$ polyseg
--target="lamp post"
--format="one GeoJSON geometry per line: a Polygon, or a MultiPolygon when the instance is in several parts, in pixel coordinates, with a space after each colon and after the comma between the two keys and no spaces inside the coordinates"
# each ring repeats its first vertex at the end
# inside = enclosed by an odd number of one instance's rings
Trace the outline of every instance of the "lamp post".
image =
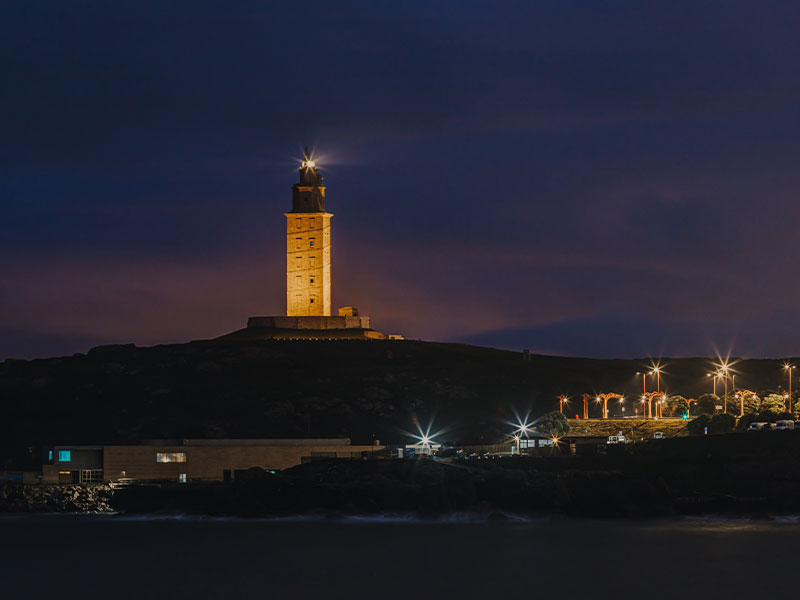
{"type": "Polygon", "coordinates": [[[660,366],[654,366],[651,372],[650,373],[651,375],[655,374],[657,378],[657,392],[660,392],[660,376],[661,370],[660,366]]]}
{"type": "Polygon", "coordinates": [[[716,397],[717,393],[716,390],[717,380],[723,377],[722,369],[721,369],[714,372],[708,373],[708,377],[712,377],[713,393],[716,397]]]}
{"type": "Polygon", "coordinates": [[[647,373],[645,372],[637,372],[636,375],[640,375],[642,376],[643,390],[643,394],[646,394],[646,379],[647,373]]]}
{"type": "MultiPolygon", "coordinates": [[[[784,363],[784,369],[787,373],[789,382],[788,391],[788,412],[792,412],[792,370],[796,367],[793,365],[788,364],[790,363],[784,363]]],[[[786,409],[786,406],[783,408],[786,409]]]]}
{"type": "Polygon", "coordinates": [[[558,396],[559,402],[559,409],[561,413],[562,415],[563,413],[563,405],[568,399],[568,397],[562,394],[558,396]]]}
{"type": "Polygon", "coordinates": [[[721,370],[724,376],[724,396],[723,413],[727,413],[727,404],[728,386],[728,382],[729,368],[726,362],[721,365],[721,370]]]}

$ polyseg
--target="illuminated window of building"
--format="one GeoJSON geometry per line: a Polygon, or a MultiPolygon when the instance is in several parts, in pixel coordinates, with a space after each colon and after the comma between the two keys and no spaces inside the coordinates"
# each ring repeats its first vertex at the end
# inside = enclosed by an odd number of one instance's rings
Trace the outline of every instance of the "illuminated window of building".
{"type": "Polygon", "coordinates": [[[49,450],[48,453],[48,462],[52,464],[53,460],[54,455],[53,450],[49,450]]]}
{"type": "Polygon", "coordinates": [[[156,454],[156,463],[170,463],[175,462],[182,463],[186,462],[186,454],[183,452],[161,452],[156,454]]]}
{"type": "Polygon", "coordinates": [[[312,248],[315,244],[315,237],[314,239],[313,237],[309,239],[310,245],[312,248]]]}
{"type": "Polygon", "coordinates": [[[70,462],[71,460],[71,450],[59,450],[59,462],[70,462]]]}
{"type": "Polygon", "coordinates": [[[187,477],[186,473],[180,473],[178,476],[178,482],[181,483],[186,483],[187,481],[187,477]]]}

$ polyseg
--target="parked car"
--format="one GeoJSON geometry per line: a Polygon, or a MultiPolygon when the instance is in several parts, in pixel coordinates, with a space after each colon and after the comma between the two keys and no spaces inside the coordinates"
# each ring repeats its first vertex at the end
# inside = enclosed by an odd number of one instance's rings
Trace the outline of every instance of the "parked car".
{"type": "Polygon", "coordinates": [[[765,422],[752,422],[746,431],[758,431],[762,430],[769,429],[769,423],[765,422]]]}
{"type": "Polygon", "coordinates": [[[615,436],[613,435],[608,437],[607,444],[623,444],[628,443],[629,440],[621,433],[615,436]]]}
{"type": "Polygon", "coordinates": [[[778,430],[789,430],[789,429],[793,430],[795,427],[795,422],[792,420],[778,420],[775,424],[775,429],[778,430]]]}

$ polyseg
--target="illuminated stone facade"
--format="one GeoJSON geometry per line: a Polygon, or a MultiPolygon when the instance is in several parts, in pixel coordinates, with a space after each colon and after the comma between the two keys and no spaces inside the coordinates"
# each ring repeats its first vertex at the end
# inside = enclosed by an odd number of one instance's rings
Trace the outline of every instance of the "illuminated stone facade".
{"type": "Polygon", "coordinates": [[[331,220],[332,214],[325,211],[325,190],[323,179],[306,149],[305,159],[299,170],[301,181],[293,186],[293,210],[285,214],[287,221],[286,289],[287,297],[287,317],[320,316],[331,316],[331,220]]]}

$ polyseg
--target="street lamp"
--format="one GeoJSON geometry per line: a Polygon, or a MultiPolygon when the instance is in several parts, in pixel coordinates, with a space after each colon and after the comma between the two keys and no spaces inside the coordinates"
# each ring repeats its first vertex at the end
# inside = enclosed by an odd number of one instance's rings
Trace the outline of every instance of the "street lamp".
{"type": "Polygon", "coordinates": [[[562,394],[558,396],[559,402],[559,409],[561,413],[562,415],[563,413],[563,403],[568,402],[568,398],[567,396],[562,394]]]}
{"type": "Polygon", "coordinates": [[[715,396],[717,395],[716,390],[717,379],[722,379],[723,375],[721,370],[717,370],[717,371],[709,373],[708,374],[707,376],[712,377],[713,389],[713,393],[715,396]]]}
{"type": "MultiPolygon", "coordinates": [[[[788,363],[784,363],[784,369],[788,376],[789,381],[788,396],[788,412],[792,412],[792,387],[791,389],[792,381],[792,370],[796,367],[788,363]]],[[[785,411],[787,406],[784,406],[785,411]]]]}
{"type": "Polygon", "coordinates": [[[662,371],[662,369],[658,366],[654,366],[651,372],[650,373],[651,375],[655,374],[657,378],[657,392],[660,392],[660,375],[662,371]]]}
{"type": "Polygon", "coordinates": [[[723,362],[720,368],[724,376],[724,396],[723,413],[727,413],[727,405],[728,385],[729,365],[725,362],[723,362]]]}
{"type": "Polygon", "coordinates": [[[637,372],[636,375],[640,375],[641,373],[643,385],[643,394],[646,394],[646,377],[647,373],[645,372],[637,372]]]}

